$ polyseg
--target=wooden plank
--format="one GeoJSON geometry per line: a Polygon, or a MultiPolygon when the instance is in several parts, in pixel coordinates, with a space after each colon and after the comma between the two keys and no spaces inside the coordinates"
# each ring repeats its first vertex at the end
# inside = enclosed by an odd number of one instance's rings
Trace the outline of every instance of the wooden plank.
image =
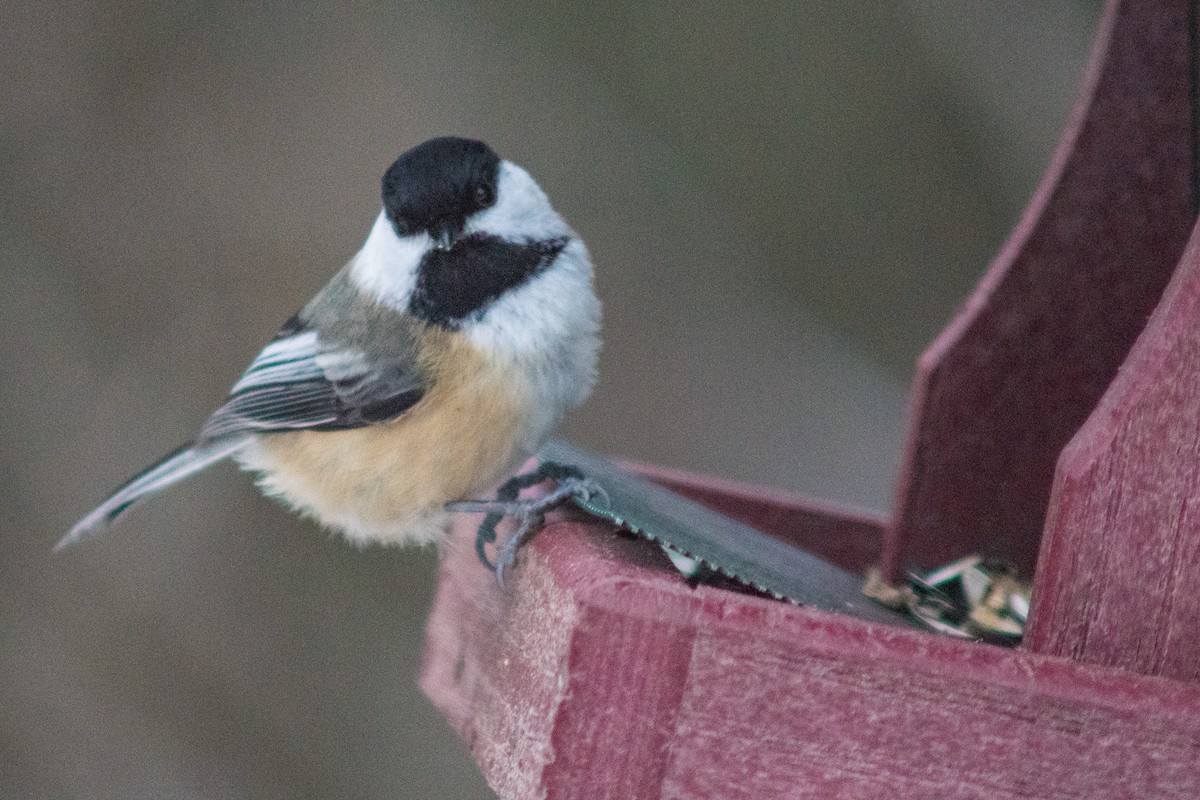
{"type": "Polygon", "coordinates": [[[909,566],[935,566],[974,550],[1002,556],[1032,575],[1057,457],[1102,396],[1169,280],[1194,218],[1189,202],[1192,169],[1188,4],[1183,0],[1109,2],[1075,115],[1020,223],[964,308],[918,362],[908,439],[896,501],[896,518],[886,537],[884,570],[895,579],[909,566]]]}
{"type": "Polygon", "coordinates": [[[523,554],[508,590],[502,593],[471,552],[474,524],[461,522],[443,562],[439,591],[429,628],[421,686],[470,745],[491,786],[505,799],[542,798],[894,798],[1194,798],[1200,795],[1200,686],[1071,662],[1063,658],[962,642],[708,587],[690,589],[669,569],[657,548],[580,519],[560,519],[544,530],[523,554]]]}
{"type": "Polygon", "coordinates": [[[1038,571],[1029,645],[1036,650],[1152,674],[1200,680],[1200,478],[1200,231],[1196,231],[1163,300],[1098,408],[1064,452],[1059,465],[1038,571]]]}

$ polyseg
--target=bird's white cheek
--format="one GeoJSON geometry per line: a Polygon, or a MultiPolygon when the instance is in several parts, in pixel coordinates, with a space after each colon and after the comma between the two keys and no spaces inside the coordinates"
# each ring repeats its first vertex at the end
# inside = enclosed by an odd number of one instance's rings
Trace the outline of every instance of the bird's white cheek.
{"type": "Polygon", "coordinates": [[[496,202],[491,207],[468,218],[465,229],[466,233],[483,233],[516,242],[541,241],[572,235],[570,228],[554,209],[543,191],[525,170],[505,160],[501,165],[498,182],[496,202]]]}
{"type": "Polygon", "coordinates": [[[369,295],[392,308],[399,310],[407,309],[415,287],[419,266],[431,243],[427,235],[399,237],[386,215],[380,212],[365,243],[351,263],[351,276],[357,286],[369,295]]]}

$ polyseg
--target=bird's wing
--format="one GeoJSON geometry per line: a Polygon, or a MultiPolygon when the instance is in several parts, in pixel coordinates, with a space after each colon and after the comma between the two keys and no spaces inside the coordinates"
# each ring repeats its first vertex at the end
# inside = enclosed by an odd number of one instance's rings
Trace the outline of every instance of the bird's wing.
{"type": "Polygon", "coordinates": [[[121,514],[148,495],[177,482],[242,449],[258,433],[295,430],[338,430],[363,426],[396,418],[417,403],[427,389],[417,366],[413,321],[404,315],[386,314],[376,305],[355,295],[343,275],[339,275],[306,309],[288,321],[232,389],[226,402],[210,417],[197,439],[130,479],[76,525],[59,544],[59,548],[104,530],[121,514]]]}
{"type": "MultiPolygon", "coordinates": [[[[396,418],[418,402],[426,389],[414,358],[415,346],[394,343],[383,353],[370,354],[360,345],[338,342],[295,317],[257,357],[231,391],[225,403],[209,418],[198,439],[203,442],[245,433],[303,430],[338,430],[359,427],[396,418]]],[[[406,335],[402,329],[394,332],[397,337],[406,335]]]]}

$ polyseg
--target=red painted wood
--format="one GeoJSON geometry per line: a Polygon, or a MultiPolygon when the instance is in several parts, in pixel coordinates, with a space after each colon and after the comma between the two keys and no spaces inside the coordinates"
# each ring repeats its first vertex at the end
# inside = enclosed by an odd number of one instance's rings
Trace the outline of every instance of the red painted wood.
{"type": "Polygon", "coordinates": [[[1187,3],[1181,0],[1109,3],[1075,115],[1021,222],[962,311],[919,360],[906,453],[896,498],[896,518],[886,537],[884,567],[894,579],[910,566],[934,566],[975,550],[1006,557],[1032,575],[1057,456],[1095,406],[1154,307],[1183,248],[1194,215],[1188,206],[1191,166],[1187,3]]]}
{"type": "Polygon", "coordinates": [[[1158,675],[1200,680],[1200,233],[1195,232],[1166,295],[1101,404],[1061,456],[1037,576],[1030,646],[1037,650],[1158,675]]]}
{"type": "Polygon", "coordinates": [[[427,641],[421,686],[468,742],[488,781],[505,800],[636,798],[987,798],[1200,798],[1200,687],[1023,651],[963,643],[929,634],[874,625],[847,617],[707,587],[691,590],[667,568],[657,548],[593,523],[560,521],[550,525],[522,555],[508,592],[500,591],[471,552],[474,524],[463,520],[445,557],[427,641]]]}

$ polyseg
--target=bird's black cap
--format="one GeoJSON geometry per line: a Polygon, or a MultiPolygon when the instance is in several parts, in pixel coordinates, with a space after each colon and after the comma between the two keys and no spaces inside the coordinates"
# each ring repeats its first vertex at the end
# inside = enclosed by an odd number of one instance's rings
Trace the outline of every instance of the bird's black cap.
{"type": "Polygon", "coordinates": [[[382,196],[384,208],[399,235],[446,230],[461,231],[465,217],[495,203],[500,158],[488,145],[480,141],[455,137],[441,137],[429,140],[403,153],[387,170],[382,181],[382,196]]]}

